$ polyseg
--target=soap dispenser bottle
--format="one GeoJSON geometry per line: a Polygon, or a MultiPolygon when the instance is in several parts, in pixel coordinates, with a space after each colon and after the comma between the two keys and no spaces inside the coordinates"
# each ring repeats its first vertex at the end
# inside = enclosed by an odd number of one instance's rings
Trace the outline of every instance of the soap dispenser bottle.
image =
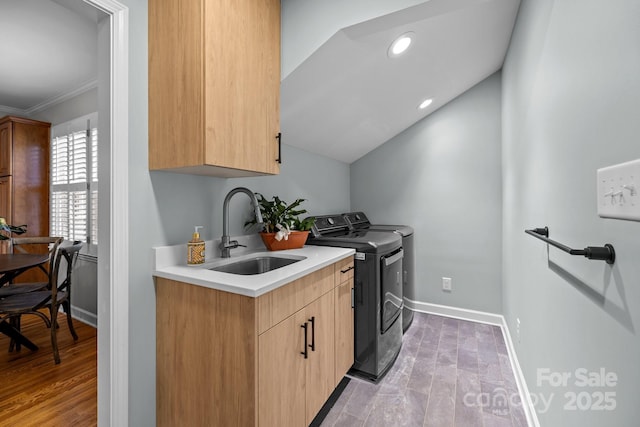
{"type": "Polygon", "coordinates": [[[192,265],[203,264],[205,260],[205,243],[200,237],[199,229],[204,228],[201,226],[195,226],[195,231],[193,234],[192,239],[188,243],[187,264],[192,265]]]}

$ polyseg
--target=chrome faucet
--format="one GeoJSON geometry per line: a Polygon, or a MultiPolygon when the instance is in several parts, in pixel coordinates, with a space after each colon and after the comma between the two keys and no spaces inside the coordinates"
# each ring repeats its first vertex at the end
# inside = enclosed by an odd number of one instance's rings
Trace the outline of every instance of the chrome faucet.
{"type": "Polygon", "coordinates": [[[241,245],[235,240],[230,242],[229,229],[229,203],[232,197],[237,193],[242,192],[248,195],[250,198],[255,211],[256,222],[260,224],[263,220],[260,210],[260,207],[257,199],[254,193],[246,187],[239,187],[231,190],[225,197],[223,205],[223,235],[219,247],[221,250],[221,258],[230,258],[230,250],[245,245],[241,245]]]}

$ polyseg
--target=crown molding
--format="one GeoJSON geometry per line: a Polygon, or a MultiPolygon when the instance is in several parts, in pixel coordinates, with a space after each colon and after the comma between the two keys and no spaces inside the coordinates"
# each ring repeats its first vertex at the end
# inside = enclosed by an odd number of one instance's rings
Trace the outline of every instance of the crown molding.
{"type": "Polygon", "coordinates": [[[3,114],[5,113],[8,115],[12,115],[23,116],[27,114],[25,110],[20,109],[8,106],[0,105],[0,110],[3,114]]]}
{"type": "Polygon", "coordinates": [[[98,84],[97,78],[93,80],[89,81],[70,91],[60,94],[42,102],[24,111],[28,114],[32,114],[40,112],[49,108],[55,105],[66,101],[84,93],[90,90],[97,88],[98,84]]]}
{"type": "Polygon", "coordinates": [[[53,106],[71,99],[97,87],[98,83],[97,79],[89,81],[72,90],[55,96],[36,105],[27,109],[21,109],[8,106],[0,105],[0,110],[8,113],[23,116],[28,116],[45,110],[53,106]]]}

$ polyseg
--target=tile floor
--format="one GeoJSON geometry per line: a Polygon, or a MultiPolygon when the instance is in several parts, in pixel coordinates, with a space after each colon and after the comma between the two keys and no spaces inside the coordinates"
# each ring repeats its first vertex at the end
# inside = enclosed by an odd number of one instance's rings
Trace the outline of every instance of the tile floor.
{"type": "Polygon", "coordinates": [[[527,425],[500,327],[415,312],[414,321],[404,336],[402,349],[394,365],[383,379],[377,384],[355,378],[351,380],[321,425],[323,427],[336,426],[371,426],[498,427],[508,426],[519,427],[527,425]]]}

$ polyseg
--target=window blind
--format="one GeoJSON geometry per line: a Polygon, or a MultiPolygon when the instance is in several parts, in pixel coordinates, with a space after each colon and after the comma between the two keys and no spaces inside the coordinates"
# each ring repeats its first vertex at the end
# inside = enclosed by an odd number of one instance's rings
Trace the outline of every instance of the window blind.
{"type": "Polygon", "coordinates": [[[51,152],[51,198],[50,227],[52,236],[61,236],[66,240],[79,240],[87,243],[87,249],[90,254],[96,254],[98,241],[98,152],[97,147],[98,141],[97,112],[53,127],[52,131],[51,152]]]}

